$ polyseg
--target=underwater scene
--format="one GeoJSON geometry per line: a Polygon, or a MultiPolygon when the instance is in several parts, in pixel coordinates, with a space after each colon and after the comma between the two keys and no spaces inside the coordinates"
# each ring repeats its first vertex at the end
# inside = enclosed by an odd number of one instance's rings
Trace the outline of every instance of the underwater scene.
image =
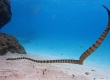
{"type": "MultiPolygon", "coordinates": [[[[6,18],[5,18],[0,17],[3,20],[0,20],[0,55],[0,80],[110,80],[110,31],[109,33],[110,27],[110,0],[11,0],[8,4],[6,3],[10,0],[1,0],[0,3],[0,16],[1,16],[5,15],[6,17],[5,13],[1,14],[2,10],[7,10],[6,9],[1,7],[2,3],[2,1],[4,1],[3,6],[5,3],[9,7],[5,6],[9,10],[10,16],[10,20],[2,25],[4,19],[6,22],[6,18]],[[5,34],[5,38],[7,37],[8,42],[7,42],[3,42],[7,40],[3,38],[5,34]],[[6,44],[9,47],[2,47],[6,44]],[[6,37],[7,34],[11,36],[6,37]],[[10,40],[14,40],[15,42],[10,41],[10,40]],[[15,49],[19,47],[19,49],[15,49]],[[12,36],[14,37],[9,37],[12,36]],[[15,37],[14,39],[12,38],[15,37]],[[19,46],[14,46],[17,45],[19,46]]],[[[8,11],[3,11],[6,12],[8,11]]]]}

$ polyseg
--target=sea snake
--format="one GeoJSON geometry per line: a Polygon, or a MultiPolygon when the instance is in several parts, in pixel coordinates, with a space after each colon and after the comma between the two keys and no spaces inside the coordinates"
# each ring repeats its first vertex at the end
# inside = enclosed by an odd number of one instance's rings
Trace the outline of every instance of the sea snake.
{"type": "Polygon", "coordinates": [[[110,29],[110,11],[107,7],[103,5],[103,7],[107,10],[108,14],[108,24],[106,28],[102,34],[96,42],[89,48],[80,56],[79,60],[67,59],[51,60],[35,60],[30,58],[24,57],[12,58],[8,58],[5,60],[13,60],[26,59],[34,62],[41,63],[67,63],[78,64],[82,65],[84,60],[98,48],[103,41],[107,35],[110,29]]]}

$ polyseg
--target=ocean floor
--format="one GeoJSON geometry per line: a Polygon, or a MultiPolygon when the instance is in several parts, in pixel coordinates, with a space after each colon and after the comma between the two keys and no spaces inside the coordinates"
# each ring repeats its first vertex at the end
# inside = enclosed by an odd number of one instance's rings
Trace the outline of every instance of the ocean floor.
{"type": "Polygon", "coordinates": [[[40,55],[36,54],[35,56],[35,54],[31,54],[31,56],[28,52],[28,54],[21,54],[23,55],[15,53],[14,54],[9,52],[6,55],[2,56],[0,56],[0,80],[110,80],[110,68],[106,66],[102,65],[104,64],[100,65],[88,62],[88,63],[89,64],[85,63],[82,65],[73,64],[61,63],[37,63],[27,60],[5,60],[8,58],[19,57],[23,56],[25,57],[29,57],[35,59],[42,59],[40,60],[49,59],[59,59],[59,57],[52,56],[40,55]]]}

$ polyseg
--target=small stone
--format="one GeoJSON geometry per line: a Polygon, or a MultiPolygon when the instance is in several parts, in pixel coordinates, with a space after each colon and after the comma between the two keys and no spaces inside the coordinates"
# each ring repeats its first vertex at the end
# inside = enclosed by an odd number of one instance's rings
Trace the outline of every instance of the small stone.
{"type": "Polygon", "coordinates": [[[95,70],[90,70],[93,71],[97,71],[95,70]]]}
{"type": "Polygon", "coordinates": [[[86,76],[87,75],[91,74],[89,72],[85,72],[86,76]]]}
{"type": "Polygon", "coordinates": [[[76,77],[74,76],[76,75],[72,74],[73,77],[76,77]]]}

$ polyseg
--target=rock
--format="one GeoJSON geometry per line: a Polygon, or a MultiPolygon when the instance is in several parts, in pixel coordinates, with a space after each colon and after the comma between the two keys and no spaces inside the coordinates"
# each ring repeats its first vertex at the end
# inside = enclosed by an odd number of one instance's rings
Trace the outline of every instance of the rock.
{"type": "Polygon", "coordinates": [[[11,11],[10,0],[0,0],[0,29],[11,20],[12,15],[11,11]]]}
{"type": "Polygon", "coordinates": [[[26,52],[22,45],[21,45],[15,37],[7,34],[3,33],[0,32],[0,55],[4,55],[7,51],[9,51],[13,53],[26,54],[26,52]]]}

